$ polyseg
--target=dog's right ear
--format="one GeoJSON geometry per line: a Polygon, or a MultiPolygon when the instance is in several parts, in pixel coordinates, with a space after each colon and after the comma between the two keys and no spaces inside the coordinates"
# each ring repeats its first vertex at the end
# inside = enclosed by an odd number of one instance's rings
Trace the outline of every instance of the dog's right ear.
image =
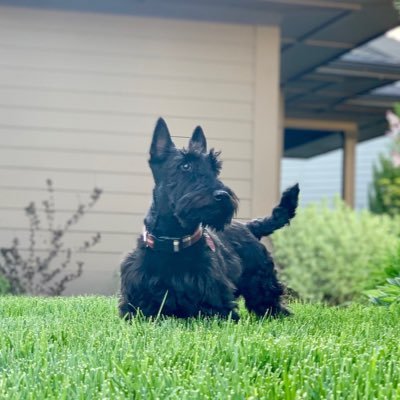
{"type": "Polygon", "coordinates": [[[164,161],[170,152],[175,146],[172,140],[166,123],[163,118],[159,118],[156,124],[154,131],[151,145],[150,150],[150,162],[157,162],[164,161]]]}

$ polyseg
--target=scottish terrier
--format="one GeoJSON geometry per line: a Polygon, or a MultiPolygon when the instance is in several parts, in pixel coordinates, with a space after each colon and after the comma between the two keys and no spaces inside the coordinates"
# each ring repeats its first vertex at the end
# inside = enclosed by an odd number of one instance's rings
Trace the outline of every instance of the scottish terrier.
{"type": "Polygon", "coordinates": [[[181,317],[213,316],[228,317],[237,320],[238,316],[236,299],[240,296],[244,298],[247,309],[259,316],[288,315],[289,311],[282,305],[283,286],[277,279],[273,261],[265,247],[259,240],[287,224],[294,217],[298,201],[299,187],[295,185],[284,192],[278,206],[274,208],[271,217],[255,219],[246,223],[231,221],[238,207],[238,199],[234,192],[218,178],[222,165],[218,153],[212,149],[207,153],[206,139],[201,127],[195,128],[187,149],[176,149],[165,121],[160,118],[156,125],[151,143],[149,164],[154,178],[153,201],[144,221],[144,234],[138,239],[137,248],[125,258],[121,266],[121,293],[119,308],[121,317],[129,319],[139,311],[145,316],[163,315],[181,317]]]}

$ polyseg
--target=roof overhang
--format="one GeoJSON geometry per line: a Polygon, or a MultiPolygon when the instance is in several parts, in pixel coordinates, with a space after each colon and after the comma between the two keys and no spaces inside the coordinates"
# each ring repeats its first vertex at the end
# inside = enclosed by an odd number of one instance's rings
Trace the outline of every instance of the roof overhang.
{"type": "MultiPolygon", "coordinates": [[[[355,1],[351,3],[361,8],[344,10],[339,13],[328,11],[331,18],[318,21],[319,26],[299,39],[290,39],[283,28],[282,53],[282,69],[281,84],[285,97],[286,117],[306,120],[313,119],[355,123],[358,128],[358,141],[364,141],[384,134],[386,130],[385,111],[391,108],[396,101],[400,101],[400,91],[386,91],[384,95],[376,89],[400,80],[400,63],[394,64],[385,63],[385,54],[378,54],[381,63],[368,63],[366,59],[361,58],[355,62],[349,61],[342,57],[351,50],[359,47],[382,35],[387,31],[399,24],[399,17],[391,0],[380,0],[376,1],[355,1]]],[[[304,142],[293,149],[293,126],[288,128],[286,132],[285,155],[289,157],[309,157],[341,147],[338,137],[338,131],[332,124],[332,128],[321,131],[318,139],[318,130],[309,129],[307,134],[304,127],[297,127],[297,134],[304,137],[304,142]],[[309,136],[314,134],[314,140],[310,141],[309,136]]],[[[400,55],[400,43],[398,49],[400,55]]]]}
{"type": "MultiPolygon", "coordinates": [[[[359,140],[366,140],[383,134],[385,130],[385,111],[395,101],[400,101],[400,96],[384,96],[372,93],[373,89],[400,80],[400,66],[380,66],[340,61],[340,57],[351,50],[381,35],[399,23],[399,18],[391,0],[122,0],[0,0],[0,4],[25,7],[48,8],[75,11],[138,15],[251,24],[272,24],[281,26],[281,87],[284,93],[286,117],[309,120],[314,119],[355,123],[359,126],[359,140]]],[[[294,157],[309,157],[319,152],[332,150],[338,147],[338,142],[332,139],[333,135],[322,135],[318,140],[319,146],[303,132],[304,141],[293,147],[293,143],[286,143],[286,155],[294,157]]],[[[338,132],[334,128],[325,132],[338,132]]]]}

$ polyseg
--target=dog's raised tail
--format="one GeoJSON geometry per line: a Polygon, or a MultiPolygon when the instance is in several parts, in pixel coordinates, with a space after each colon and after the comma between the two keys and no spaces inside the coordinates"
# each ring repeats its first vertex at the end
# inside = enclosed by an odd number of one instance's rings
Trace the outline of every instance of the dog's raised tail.
{"type": "Polygon", "coordinates": [[[263,237],[270,235],[270,234],[288,224],[295,215],[298,204],[298,198],[300,190],[298,184],[296,184],[284,191],[281,197],[280,202],[272,211],[272,216],[263,218],[259,218],[249,221],[246,225],[255,237],[260,240],[263,237]]]}

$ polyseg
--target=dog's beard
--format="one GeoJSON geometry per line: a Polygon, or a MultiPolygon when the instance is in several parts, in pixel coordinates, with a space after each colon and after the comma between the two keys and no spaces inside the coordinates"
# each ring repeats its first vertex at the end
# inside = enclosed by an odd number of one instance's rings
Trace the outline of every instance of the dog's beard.
{"type": "Polygon", "coordinates": [[[203,194],[190,193],[182,197],[176,204],[175,211],[175,215],[182,226],[186,228],[190,227],[194,228],[201,223],[202,225],[207,226],[216,230],[223,230],[225,226],[231,223],[232,219],[236,213],[238,206],[238,199],[234,193],[230,190],[227,190],[229,197],[221,201],[217,201],[212,197],[209,199],[205,198],[203,194]]]}

